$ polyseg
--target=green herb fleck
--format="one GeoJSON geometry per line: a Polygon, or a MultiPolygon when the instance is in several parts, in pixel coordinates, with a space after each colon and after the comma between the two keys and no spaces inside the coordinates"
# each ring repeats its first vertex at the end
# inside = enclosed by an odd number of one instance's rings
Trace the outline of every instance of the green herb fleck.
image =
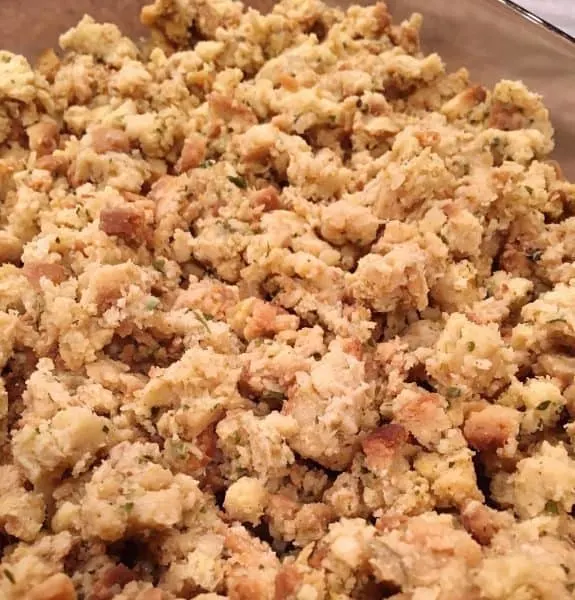
{"type": "Polygon", "coordinates": [[[476,345],[474,341],[470,341],[467,343],[467,347],[468,351],[472,352],[476,347],[476,345]]]}
{"type": "Polygon", "coordinates": [[[165,260],[163,259],[155,259],[152,261],[152,265],[154,269],[161,273],[164,273],[165,265],[165,260]]]}
{"type": "Polygon", "coordinates": [[[159,304],[159,299],[155,297],[152,297],[147,300],[146,305],[146,309],[151,311],[157,308],[159,304]]]}
{"type": "Polygon", "coordinates": [[[237,176],[228,176],[228,180],[239,188],[242,189],[246,189],[247,187],[247,183],[245,179],[241,177],[237,176]]]}
{"type": "Polygon", "coordinates": [[[551,402],[550,400],[546,400],[542,402],[537,406],[537,410],[543,411],[547,409],[550,406],[551,402]]]}
{"type": "Polygon", "coordinates": [[[206,168],[210,167],[214,165],[216,161],[213,159],[208,159],[199,164],[199,168],[206,168]]]}
{"type": "Polygon", "coordinates": [[[461,396],[461,391],[459,388],[455,387],[449,387],[446,392],[446,396],[451,399],[457,398],[461,396]]]}
{"type": "Polygon", "coordinates": [[[110,430],[108,425],[104,424],[102,427],[102,431],[107,434],[110,430]]]}
{"type": "Polygon", "coordinates": [[[172,440],[170,444],[173,452],[180,458],[185,458],[186,456],[186,448],[184,442],[180,440],[172,440]]]}
{"type": "Polygon", "coordinates": [[[125,512],[130,512],[132,511],[134,507],[134,503],[132,502],[128,502],[124,504],[124,509],[127,511],[125,512]]]}
{"type": "Polygon", "coordinates": [[[205,316],[200,312],[196,310],[193,311],[193,312],[196,318],[204,327],[208,333],[212,333],[211,332],[209,325],[205,316]]]}
{"type": "Polygon", "coordinates": [[[554,501],[550,500],[546,502],[545,507],[545,512],[549,514],[553,514],[557,515],[559,513],[559,509],[557,503],[554,501]]]}
{"type": "Polygon", "coordinates": [[[3,571],[4,574],[7,579],[13,584],[17,583],[16,582],[15,578],[11,571],[6,568],[4,568],[3,571]]]}

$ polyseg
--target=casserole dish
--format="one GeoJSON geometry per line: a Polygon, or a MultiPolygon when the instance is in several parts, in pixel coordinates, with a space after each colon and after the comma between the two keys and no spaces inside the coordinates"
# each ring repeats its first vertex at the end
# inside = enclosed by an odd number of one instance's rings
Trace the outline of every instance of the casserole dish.
{"type": "MultiPolygon", "coordinates": [[[[461,0],[450,2],[448,11],[444,0],[389,0],[388,5],[391,13],[398,18],[404,18],[414,12],[424,14],[423,47],[437,52],[452,70],[463,66],[469,69],[473,80],[490,85],[503,78],[523,80],[530,89],[542,94],[556,132],[556,148],[554,156],[561,164],[567,176],[575,178],[575,154],[572,150],[575,146],[575,42],[572,37],[544,22],[516,4],[502,0],[461,0]]],[[[48,0],[44,3],[33,0],[3,0],[0,4],[0,35],[3,47],[31,58],[46,48],[56,46],[58,36],[79,21],[83,14],[90,14],[98,21],[115,22],[130,37],[144,34],[138,19],[139,8],[145,3],[141,0],[48,0]]],[[[261,10],[269,10],[272,3],[267,0],[254,0],[245,4],[261,10]]],[[[331,0],[331,4],[344,7],[348,3],[331,0]]]]}
{"type": "Polygon", "coordinates": [[[137,3],[43,4],[27,14],[16,4],[2,5],[3,43],[31,58],[0,50],[0,595],[3,600],[506,600],[569,600],[575,589],[575,189],[550,154],[554,132],[542,96],[555,114],[560,135],[557,156],[569,168],[572,46],[568,37],[499,3],[464,4],[393,2],[393,17],[383,2],[339,8],[316,0],[281,0],[259,12],[233,0],[155,0],[140,11],[151,38],[138,44],[137,3]],[[428,15],[421,49],[419,8],[428,15]]]}

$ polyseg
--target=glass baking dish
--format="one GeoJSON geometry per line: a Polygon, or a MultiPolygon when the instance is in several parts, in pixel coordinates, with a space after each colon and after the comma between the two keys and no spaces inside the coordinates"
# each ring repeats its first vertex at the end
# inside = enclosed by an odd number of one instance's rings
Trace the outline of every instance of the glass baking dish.
{"type": "MultiPolygon", "coordinates": [[[[439,52],[451,70],[464,66],[469,69],[473,81],[491,85],[502,78],[523,80],[531,89],[543,95],[556,131],[556,147],[554,158],[559,161],[567,177],[575,180],[575,40],[568,35],[543,22],[515,4],[504,0],[460,0],[448,3],[444,0],[388,0],[387,5],[397,21],[414,12],[424,14],[423,50],[439,52]]],[[[136,36],[144,34],[138,20],[140,6],[149,2],[143,0],[0,0],[0,37],[2,47],[32,58],[43,49],[57,45],[58,36],[79,20],[85,12],[98,20],[115,22],[129,35],[136,36]]],[[[245,3],[265,11],[273,4],[273,0],[252,0],[245,3]]],[[[328,0],[330,4],[344,6],[352,4],[343,0],[328,0]]],[[[368,0],[359,0],[358,4],[367,4],[368,0]]]]}

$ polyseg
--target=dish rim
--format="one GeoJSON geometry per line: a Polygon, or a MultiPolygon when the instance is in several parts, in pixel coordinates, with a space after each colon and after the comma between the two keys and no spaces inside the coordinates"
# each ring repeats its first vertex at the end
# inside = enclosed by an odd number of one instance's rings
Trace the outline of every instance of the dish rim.
{"type": "Polygon", "coordinates": [[[557,26],[544,18],[536,14],[529,9],[519,4],[513,0],[495,0],[495,1],[513,11],[520,16],[537,26],[546,30],[553,35],[561,38],[575,45],[575,33],[573,35],[557,26]]]}

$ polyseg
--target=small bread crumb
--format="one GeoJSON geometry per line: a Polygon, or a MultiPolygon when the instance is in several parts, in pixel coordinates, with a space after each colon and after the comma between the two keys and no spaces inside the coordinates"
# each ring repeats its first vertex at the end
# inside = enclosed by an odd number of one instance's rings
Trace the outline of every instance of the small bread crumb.
{"type": "Polygon", "coordinates": [[[235,520],[257,524],[260,520],[265,508],[268,493],[264,485],[258,479],[247,477],[242,477],[236,481],[227,489],[224,502],[224,507],[229,517],[235,520]]]}

